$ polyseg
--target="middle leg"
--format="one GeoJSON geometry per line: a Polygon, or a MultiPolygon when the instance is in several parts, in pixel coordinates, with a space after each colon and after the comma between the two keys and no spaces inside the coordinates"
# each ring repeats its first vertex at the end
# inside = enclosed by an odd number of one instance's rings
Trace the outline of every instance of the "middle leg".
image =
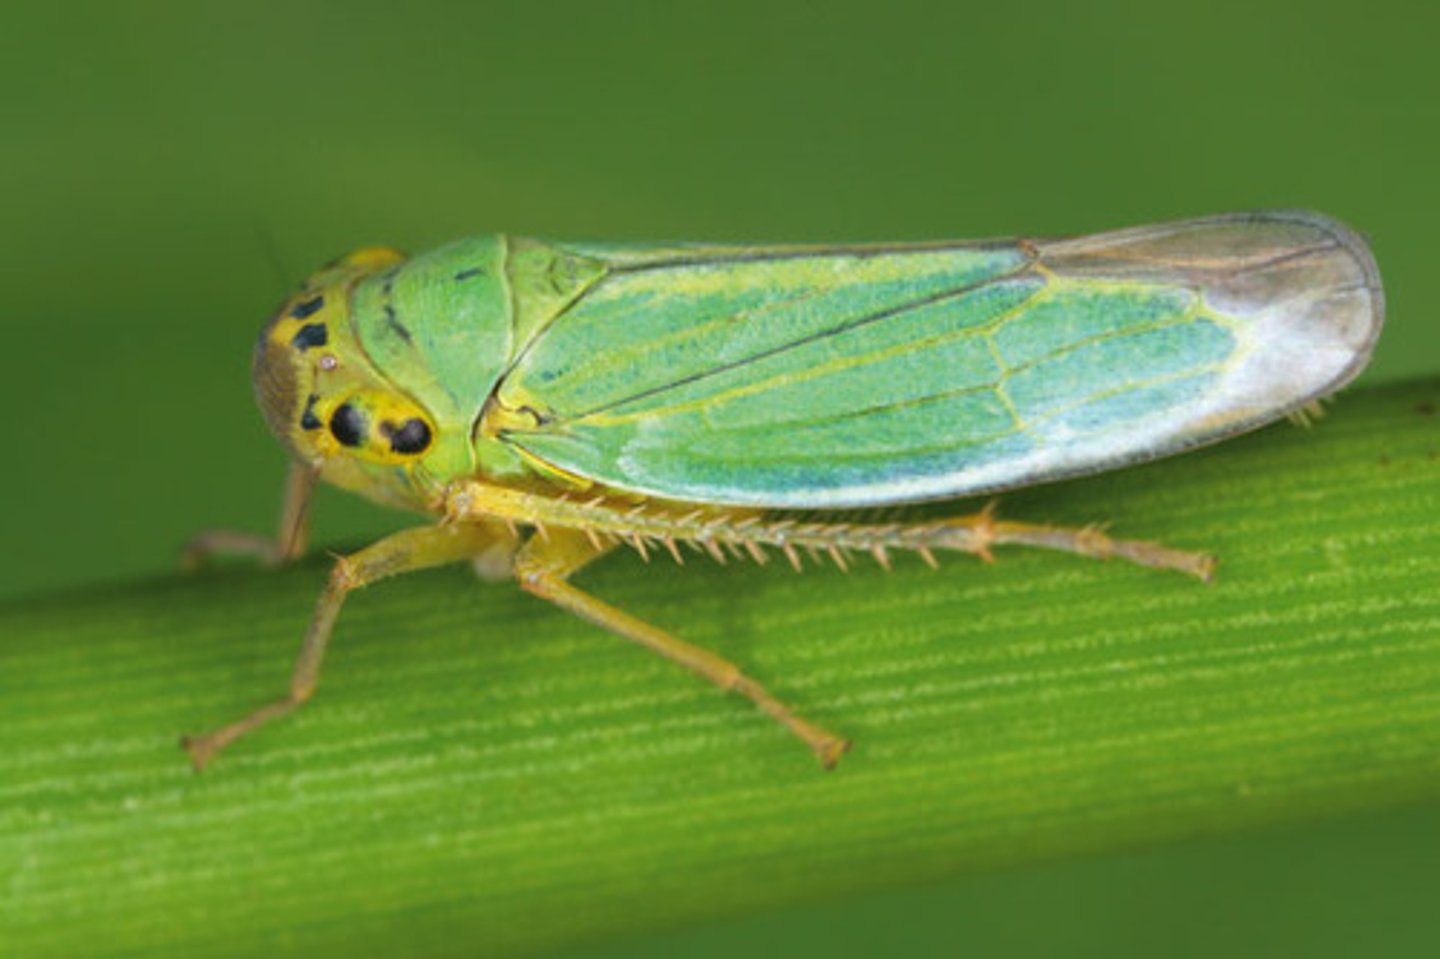
{"type": "Polygon", "coordinates": [[[665,657],[724,690],[743,695],[805,743],[828,770],[850,746],[849,741],[799,717],[760,684],[724,658],[686,642],[601,601],[570,584],[568,578],[614,546],[597,546],[582,532],[571,529],[551,529],[546,536],[533,536],[515,557],[514,573],[522,588],[553,603],[586,620],[665,657]]]}

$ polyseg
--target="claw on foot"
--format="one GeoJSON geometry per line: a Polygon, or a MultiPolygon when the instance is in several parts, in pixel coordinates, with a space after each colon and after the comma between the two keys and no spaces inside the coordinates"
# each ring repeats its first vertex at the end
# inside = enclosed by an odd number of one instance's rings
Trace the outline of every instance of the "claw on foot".
{"type": "Polygon", "coordinates": [[[814,744],[813,748],[825,771],[834,770],[842,755],[850,750],[852,744],[850,740],[840,737],[831,737],[814,744]]]}
{"type": "Polygon", "coordinates": [[[214,754],[214,749],[207,736],[194,737],[186,735],[179,740],[179,745],[188,753],[193,768],[196,773],[202,772],[214,754]]]}

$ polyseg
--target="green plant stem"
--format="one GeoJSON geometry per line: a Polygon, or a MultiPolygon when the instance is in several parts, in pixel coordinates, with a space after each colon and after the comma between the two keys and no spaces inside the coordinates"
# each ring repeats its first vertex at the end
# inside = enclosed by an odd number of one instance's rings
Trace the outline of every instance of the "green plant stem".
{"type": "Polygon", "coordinates": [[[233,717],[281,690],[326,568],[320,560],[277,574],[232,567],[11,602],[0,613],[0,952],[33,956],[184,950],[186,955],[473,954],[517,951],[875,887],[1440,795],[1440,381],[1350,393],[1313,429],[1281,427],[1153,465],[1004,497],[1003,514],[1043,522],[1111,521],[1113,532],[1219,554],[1218,583],[1064,556],[1005,550],[993,566],[955,557],[933,572],[918,560],[811,571],[616,556],[581,580],[595,594],[737,661],[809,717],[854,737],[856,749],[830,774],[756,710],[505,585],[480,584],[460,568],[413,575],[357,594],[345,608],[316,701],[236,746],[203,775],[191,773],[176,739],[233,717]]]}

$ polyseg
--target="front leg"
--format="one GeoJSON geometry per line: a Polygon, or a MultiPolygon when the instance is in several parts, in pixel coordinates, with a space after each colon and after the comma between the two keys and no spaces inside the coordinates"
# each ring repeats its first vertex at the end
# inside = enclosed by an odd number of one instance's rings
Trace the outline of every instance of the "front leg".
{"type": "Polygon", "coordinates": [[[397,532],[353,554],[337,558],[326,589],[322,592],[294,668],[288,690],[283,697],[264,705],[238,720],[202,736],[182,738],[181,745],[188,751],[198,772],[222,749],[241,736],[295,709],[311,697],[316,687],[323,657],[341,606],[350,591],[391,576],[486,555],[496,544],[495,530],[487,524],[458,523],[442,526],[423,527],[397,532]]]}
{"type": "Polygon", "coordinates": [[[202,531],[186,544],[182,553],[182,562],[187,569],[197,569],[213,556],[230,554],[255,557],[264,566],[279,566],[295,560],[305,552],[309,535],[309,506],[316,479],[314,469],[292,462],[287,473],[282,498],[282,507],[276,536],[272,538],[253,532],[222,529],[202,531]]]}
{"type": "Polygon", "coordinates": [[[523,589],[550,601],[576,615],[667,658],[726,691],[740,693],[798,737],[814,752],[826,769],[832,768],[850,745],[847,740],[797,716],[756,681],[744,675],[737,666],[716,655],[673,636],[591,596],[568,582],[568,578],[593,560],[609,551],[615,545],[596,545],[581,530],[558,528],[533,536],[515,557],[514,573],[523,589]]]}

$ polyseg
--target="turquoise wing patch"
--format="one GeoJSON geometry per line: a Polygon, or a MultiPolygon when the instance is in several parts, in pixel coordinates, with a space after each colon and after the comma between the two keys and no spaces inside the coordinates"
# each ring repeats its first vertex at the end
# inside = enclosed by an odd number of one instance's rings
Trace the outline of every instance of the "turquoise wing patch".
{"type": "Polygon", "coordinates": [[[1022,241],[911,249],[625,254],[580,300],[537,332],[502,379],[495,396],[504,407],[528,410],[535,425],[502,429],[500,437],[534,458],[612,488],[679,500],[770,507],[823,508],[875,505],[963,495],[1024,485],[1158,456],[1271,420],[1341,383],[1373,339],[1377,306],[1367,300],[1367,265],[1330,225],[1293,215],[1218,218],[1063,241],[1022,241]],[[1279,349],[1308,355],[1275,381],[1279,349]]]}

